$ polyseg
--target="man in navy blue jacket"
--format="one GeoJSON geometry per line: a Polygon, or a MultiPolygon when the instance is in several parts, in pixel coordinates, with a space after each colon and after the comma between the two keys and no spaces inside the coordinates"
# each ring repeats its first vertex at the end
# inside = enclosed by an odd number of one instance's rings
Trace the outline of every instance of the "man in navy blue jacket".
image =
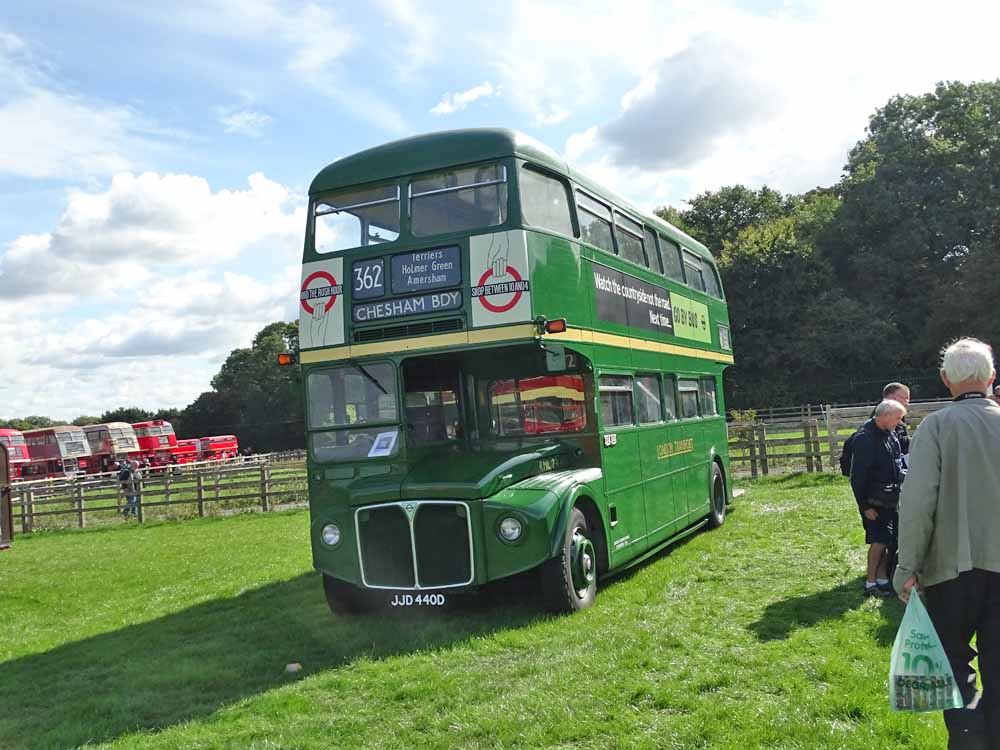
{"type": "Polygon", "coordinates": [[[906,407],[894,400],[884,400],[876,407],[874,416],[858,430],[852,443],[851,485],[857,502],[869,548],[867,558],[867,576],[864,591],[866,596],[893,596],[894,592],[888,578],[886,549],[895,546],[898,521],[898,496],[903,477],[900,443],[894,431],[906,413],[906,407]]]}

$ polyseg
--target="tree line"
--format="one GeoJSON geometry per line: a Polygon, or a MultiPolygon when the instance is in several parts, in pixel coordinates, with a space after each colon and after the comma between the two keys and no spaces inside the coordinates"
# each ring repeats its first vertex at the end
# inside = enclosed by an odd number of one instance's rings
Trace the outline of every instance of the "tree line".
{"type": "MultiPolygon", "coordinates": [[[[702,242],[715,253],[727,296],[736,364],[725,375],[727,406],[738,409],[824,402],[866,402],[878,399],[883,383],[896,379],[910,384],[916,398],[944,395],[936,374],[940,348],[959,335],[1000,343],[1000,318],[991,309],[1000,292],[1000,274],[992,272],[1000,253],[1000,82],[992,82],[939,84],[932,93],[894,97],[870,118],[864,139],[851,150],[839,182],[798,194],[784,194],[766,185],[755,190],[738,184],[696,195],[685,208],[663,207],[656,213],[702,242]]],[[[128,406],[74,420],[73,424],[167,418],[181,437],[236,433],[242,445],[263,452],[304,446],[301,388],[296,368],[276,368],[277,354],[298,348],[297,323],[274,322],[259,331],[249,348],[234,349],[210,384],[212,388],[183,409],[146,410],[128,406]]],[[[0,421],[0,426],[27,429],[55,424],[45,416],[0,421]]]]}
{"type": "Polygon", "coordinates": [[[836,184],[789,196],[765,186],[755,190],[739,185],[699,194],[682,210],[667,206],[656,212],[707,245],[716,255],[729,305],[736,363],[726,374],[727,405],[738,408],[876,400],[885,381],[900,380],[912,384],[915,398],[944,395],[937,376],[939,350],[957,336],[974,336],[1000,345],[1000,318],[991,311],[1000,286],[993,264],[1000,261],[1000,82],[940,83],[933,92],[917,96],[896,96],[870,118],[865,138],[850,151],[841,179],[836,184]]]}

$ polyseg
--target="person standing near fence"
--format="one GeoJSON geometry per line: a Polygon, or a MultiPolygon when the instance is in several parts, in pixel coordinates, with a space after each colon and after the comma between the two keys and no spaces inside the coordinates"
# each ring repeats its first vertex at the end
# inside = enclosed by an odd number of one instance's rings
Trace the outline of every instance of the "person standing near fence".
{"type": "Polygon", "coordinates": [[[894,430],[906,413],[906,407],[894,400],[884,400],[877,405],[873,416],[858,430],[853,439],[850,480],[865,532],[865,541],[869,545],[864,596],[890,597],[894,594],[887,572],[887,548],[895,546],[899,490],[903,477],[900,446],[894,430]]]}
{"type": "MultiPolygon", "coordinates": [[[[897,382],[892,382],[883,387],[882,399],[895,401],[901,404],[908,409],[911,397],[909,387],[904,384],[897,382]]],[[[910,443],[905,416],[899,422],[894,431],[895,434],[900,444],[900,450],[903,457],[903,465],[906,466],[910,443]]]]}
{"type": "Polygon", "coordinates": [[[923,590],[926,607],[946,653],[966,707],[943,711],[951,749],[1000,750],[1000,462],[996,459],[1000,438],[1000,406],[987,397],[995,377],[992,349],[977,339],[962,339],[945,348],[940,376],[955,402],[923,419],[912,440],[913,467],[901,493],[899,564],[895,576],[901,600],[907,601],[917,585],[923,590]],[[976,692],[976,674],[971,665],[977,654],[969,643],[976,637],[983,692],[976,692]]]}
{"type": "Polygon", "coordinates": [[[138,519],[138,506],[141,481],[141,473],[137,465],[132,460],[126,459],[122,464],[118,476],[119,483],[126,499],[123,515],[127,520],[130,514],[138,519]]]}

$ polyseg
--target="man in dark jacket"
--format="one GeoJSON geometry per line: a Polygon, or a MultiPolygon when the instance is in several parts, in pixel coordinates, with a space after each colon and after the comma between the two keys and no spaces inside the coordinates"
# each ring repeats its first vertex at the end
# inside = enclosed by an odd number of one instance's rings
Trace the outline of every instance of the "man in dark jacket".
{"type": "MultiPolygon", "coordinates": [[[[882,399],[896,401],[908,409],[910,401],[910,389],[905,385],[898,382],[893,382],[886,385],[883,389],[882,399]]],[[[905,457],[909,454],[910,440],[906,423],[905,418],[900,420],[894,431],[895,434],[900,444],[901,453],[904,457],[903,462],[905,466],[906,461],[905,457]]]]}
{"type": "Polygon", "coordinates": [[[903,478],[900,443],[894,431],[906,413],[906,407],[894,400],[884,400],[876,407],[874,415],[857,432],[852,444],[851,484],[858,506],[869,547],[867,559],[867,576],[864,591],[866,596],[893,596],[894,592],[888,578],[886,552],[888,547],[895,547],[899,489],[903,478]]]}

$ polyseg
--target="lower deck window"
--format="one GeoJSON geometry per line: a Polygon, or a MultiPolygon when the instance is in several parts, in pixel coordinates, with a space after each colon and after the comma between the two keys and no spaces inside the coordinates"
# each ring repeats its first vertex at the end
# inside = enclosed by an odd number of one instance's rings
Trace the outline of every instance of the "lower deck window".
{"type": "Polygon", "coordinates": [[[699,402],[698,398],[699,386],[699,381],[695,380],[680,380],[678,385],[680,398],[681,416],[686,419],[699,416],[699,402]]]}
{"type": "Polygon", "coordinates": [[[495,434],[504,436],[575,432],[583,430],[586,426],[586,414],[584,380],[581,375],[551,375],[535,377],[492,381],[489,386],[489,403],[493,430],[495,434]]]}
{"type": "Polygon", "coordinates": [[[629,376],[605,375],[600,377],[600,404],[603,424],[605,428],[619,426],[632,425],[634,421],[633,412],[633,399],[632,380],[629,376]]]}

